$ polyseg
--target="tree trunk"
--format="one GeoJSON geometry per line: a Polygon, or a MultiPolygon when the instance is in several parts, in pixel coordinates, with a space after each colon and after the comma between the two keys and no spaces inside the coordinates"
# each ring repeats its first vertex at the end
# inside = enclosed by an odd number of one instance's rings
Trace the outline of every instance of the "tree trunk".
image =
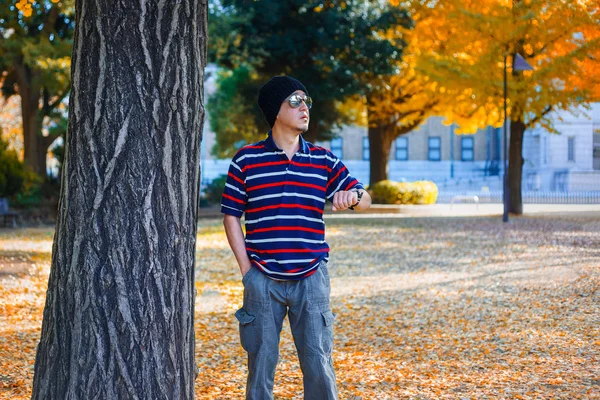
{"type": "Polygon", "coordinates": [[[508,180],[510,200],[509,203],[509,212],[515,214],[520,215],[523,213],[522,192],[522,171],[524,162],[522,153],[523,145],[523,138],[526,127],[522,121],[511,121],[510,128],[510,133],[508,169],[508,180]]]}
{"type": "Polygon", "coordinates": [[[21,80],[19,83],[19,92],[21,99],[21,104],[23,127],[24,163],[29,166],[39,175],[44,178],[46,177],[46,157],[48,145],[44,146],[46,141],[42,134],[42,128],[43,118],[40,114],[39,110],[40,96],[40,91],[38,87],[32,86],[31,81],[25,81],[21,80]]]}
{"type": "Polygon", "coordinates": [[[207,0],[120,2],[77,0],[69,118],[58,215],[41,337],[36,357],[32,399],[193,399],[196,370],[194,359],[194,274],[201,131],[203,123],[203,71],[206,59],[207,0]]]}
{"type": "Polygon", "coordinates": [[[368,128],[370,163],[370,185],[388,179],[389,168],[388,166],[390,153],[392,142],[395,137],[393,133],[393,126],[385,125],[376,125],[378,126],[368,128]]]}

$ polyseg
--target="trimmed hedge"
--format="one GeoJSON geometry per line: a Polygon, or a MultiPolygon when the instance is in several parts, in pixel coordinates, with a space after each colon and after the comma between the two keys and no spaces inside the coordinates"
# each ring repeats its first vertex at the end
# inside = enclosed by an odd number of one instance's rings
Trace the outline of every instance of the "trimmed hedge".
{"type": "Polygon", "coordinates": [[[438,194],[438,189],[434,182],[428,181],[404,182],[398,182],[386,180],[378,182],[370,187],[369,191],[373,199],[373,203],[386,204],[435,204],[438,194]]]}

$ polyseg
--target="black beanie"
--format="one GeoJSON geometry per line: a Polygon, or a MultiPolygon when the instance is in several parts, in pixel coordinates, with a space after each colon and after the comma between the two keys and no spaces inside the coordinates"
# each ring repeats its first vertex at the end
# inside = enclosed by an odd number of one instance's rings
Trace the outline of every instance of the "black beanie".
{"type": "Polygon", "coordinates": [[[258,104],[264,116],[270,127],[273,127],[283,101],[294,92],[297,90],[302,90],[308,96],[308,92],[303,84],[299,81],[293,78],[286,76],[274,76],[259,89],[258,94],[258,104]]]}

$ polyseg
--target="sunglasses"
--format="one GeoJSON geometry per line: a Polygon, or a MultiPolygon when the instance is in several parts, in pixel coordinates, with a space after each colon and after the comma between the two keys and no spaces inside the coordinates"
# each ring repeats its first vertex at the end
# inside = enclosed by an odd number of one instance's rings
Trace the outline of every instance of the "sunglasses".
{"type": "Polygon", "coordinates": [[[312,105],[312,98],[307,96],[308,97],[303,97],[299,95],[295,94],[292,94],[287,100],[289,103],[290,107],[295,108],[299,108],[303,101],[305,103],[308,109],[311,109],[312,105]]]}

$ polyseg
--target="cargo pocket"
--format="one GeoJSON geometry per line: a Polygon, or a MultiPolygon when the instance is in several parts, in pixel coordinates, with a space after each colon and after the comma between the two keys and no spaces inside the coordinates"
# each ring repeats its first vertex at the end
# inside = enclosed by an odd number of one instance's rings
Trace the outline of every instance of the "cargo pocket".
{"type": "Polygon", "coordinates": [[[323,329],[321,337],[321,345],[323,350],[325,354],[329,355],[332,354],[334,337],[333,336],[333,325],[335,318],[335,314],[330,310],[321,313],[323,324],[323,329]]]}
{"type": "Polygon", "coordinates": [[[247,313],[242,307],[235,313],[235,317],[239,320],[240,338],[241,344],[245,351],[252,353],[256,352],[257,344],[256,317],[252,315],[247,313]]]}

